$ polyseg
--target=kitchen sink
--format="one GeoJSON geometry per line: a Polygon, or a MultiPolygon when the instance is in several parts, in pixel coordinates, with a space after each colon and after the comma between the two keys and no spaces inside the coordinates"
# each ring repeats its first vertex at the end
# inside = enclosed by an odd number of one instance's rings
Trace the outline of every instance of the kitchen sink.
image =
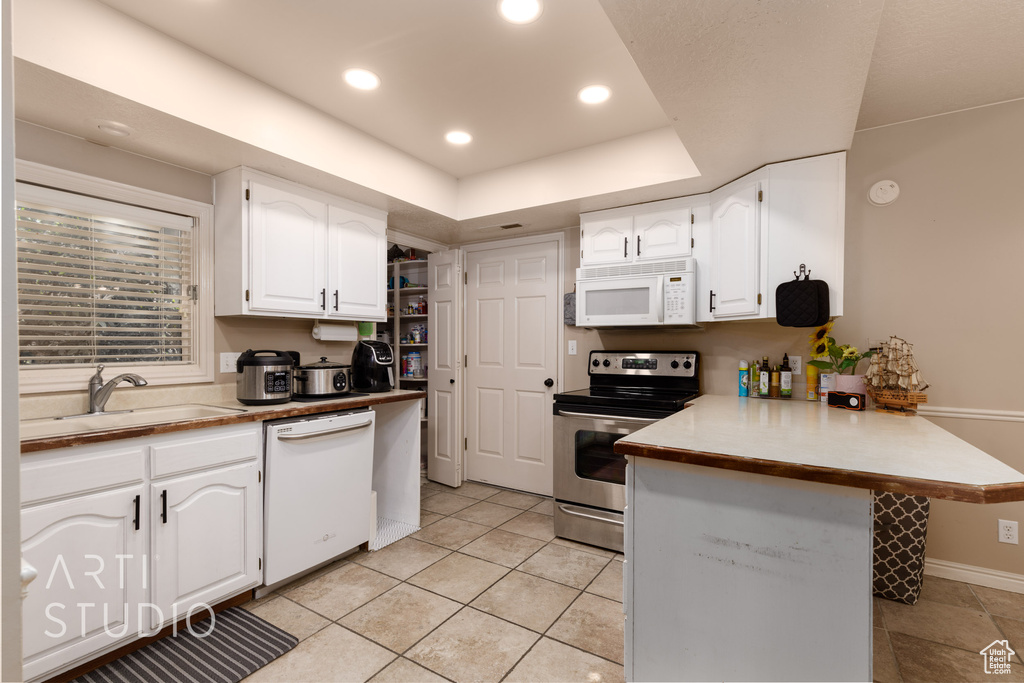
{"type": "Polygon", "coordinates": [[[20,439],[34,439],[126,427],[169,423],[202,418],[222,416],[244,413],[244,409],[196,404],[183,404],[170,406],[138,409],[126,412],[74,416],[66,418],[46,418],[22,420],[20,424],[20,439]]]}

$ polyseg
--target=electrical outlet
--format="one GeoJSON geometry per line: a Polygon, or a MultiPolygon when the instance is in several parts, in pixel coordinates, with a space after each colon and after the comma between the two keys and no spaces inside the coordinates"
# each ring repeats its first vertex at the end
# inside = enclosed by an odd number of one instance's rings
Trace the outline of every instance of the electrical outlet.
{"type": "Polygon", "coordinates": [[[789,358],[791,370],[794,376],[799,376],[803,374],[803,367],[802,356],[798,355],[790,355],[789,358]]]}
{"type": "Polygon", "coordinates": [[[236,362],[240,354],[236,352],[224,352],[220,354],[220,366],[219,371],[222,373],[236,373],[236,362]]]}
{"type": "Polygon", "coordinates": [[[568,355],[577,355],[577,340],[568,340],[568,355]]]}
{"type": "Polygon", "coordinates": [[[998,539],[1000,543],[1018,544],[1018,523],[1019,522],[999,519],[998,522],[998,528],[999,532],[998,539]]]}

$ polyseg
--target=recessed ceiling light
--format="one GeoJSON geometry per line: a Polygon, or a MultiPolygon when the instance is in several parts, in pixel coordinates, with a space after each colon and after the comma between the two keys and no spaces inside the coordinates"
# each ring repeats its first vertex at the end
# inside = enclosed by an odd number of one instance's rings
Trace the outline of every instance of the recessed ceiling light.
{"type": "Polygon", "coordinates": [[[117,137],[128,137],[134,132],[130,127],[122,123],[114,121],[100,121],[97,125],[98,130],[106,134],[117,137]]]}
{"type": "Polygon", "coordinates": [[[537,19],[542,11],[542,5],[541,0],[499,0],[499,10],[502,16],[511,23],[520,24],[525,24],[530,23],[537,19]]]}
{"type": "Polygon", "coordinates": [[[363,90],[372,90],[378,88],[380,84],[380,78],[375,74],[367,70],[356,68],[346,69],[343,75],[346,82],[353,87],[363,90]]]}
{"type": "Polygon", "coordinates": [[[458,145],[463,145],[469,143],[472,139],[471,135],[462,131],[450,131],[445,135],[445,139],[450,143],[458,145]]]}
{"type": "Polygon", "coordinates": [[[579,91],[578,96],[579,100],[587,104],[597,104],[606,101],[610,96],[610,91],[607,87],[600,85],[592,85],[584,88],[579,91]]]}

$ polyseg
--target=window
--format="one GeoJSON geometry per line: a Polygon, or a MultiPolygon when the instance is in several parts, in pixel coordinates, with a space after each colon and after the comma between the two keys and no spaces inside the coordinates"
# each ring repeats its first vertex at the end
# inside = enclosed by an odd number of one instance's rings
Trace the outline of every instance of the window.
{"type": "MultiPolygon", "coordinates": [[[[51,391],[82,388],[99,363],[117,372],[136,372],[154,384],[212,381],[210,306],[204,300],[202,266],[209,262],[207,226],[213,207],[80,176],[91,196],[20,182],[16,187],[17,215],[19,357],[21,391],[51,391]],[[97,197],[97,190],[106,190],[119,201],[97,197]],[[163,206],[142,208],[152,202],[163,206]]],[[[43,168],[45,174],[74,175],[43,168]]]]}

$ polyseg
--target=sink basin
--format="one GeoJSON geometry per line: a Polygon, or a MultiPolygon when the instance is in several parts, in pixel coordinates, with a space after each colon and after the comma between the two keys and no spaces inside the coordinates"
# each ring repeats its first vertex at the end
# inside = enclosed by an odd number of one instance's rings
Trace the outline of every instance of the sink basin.
{"type": "Polygon", "coordinates": [[[130,412],[77,416],[64,419],[52,418],[31,419],[20,421],[20,439],[31,439],[58,436],[124,427],[170,423],[187,420],[245,413],[244,409],[195,404],[184,404],[171,406],[139,409],[130,412]]]}

